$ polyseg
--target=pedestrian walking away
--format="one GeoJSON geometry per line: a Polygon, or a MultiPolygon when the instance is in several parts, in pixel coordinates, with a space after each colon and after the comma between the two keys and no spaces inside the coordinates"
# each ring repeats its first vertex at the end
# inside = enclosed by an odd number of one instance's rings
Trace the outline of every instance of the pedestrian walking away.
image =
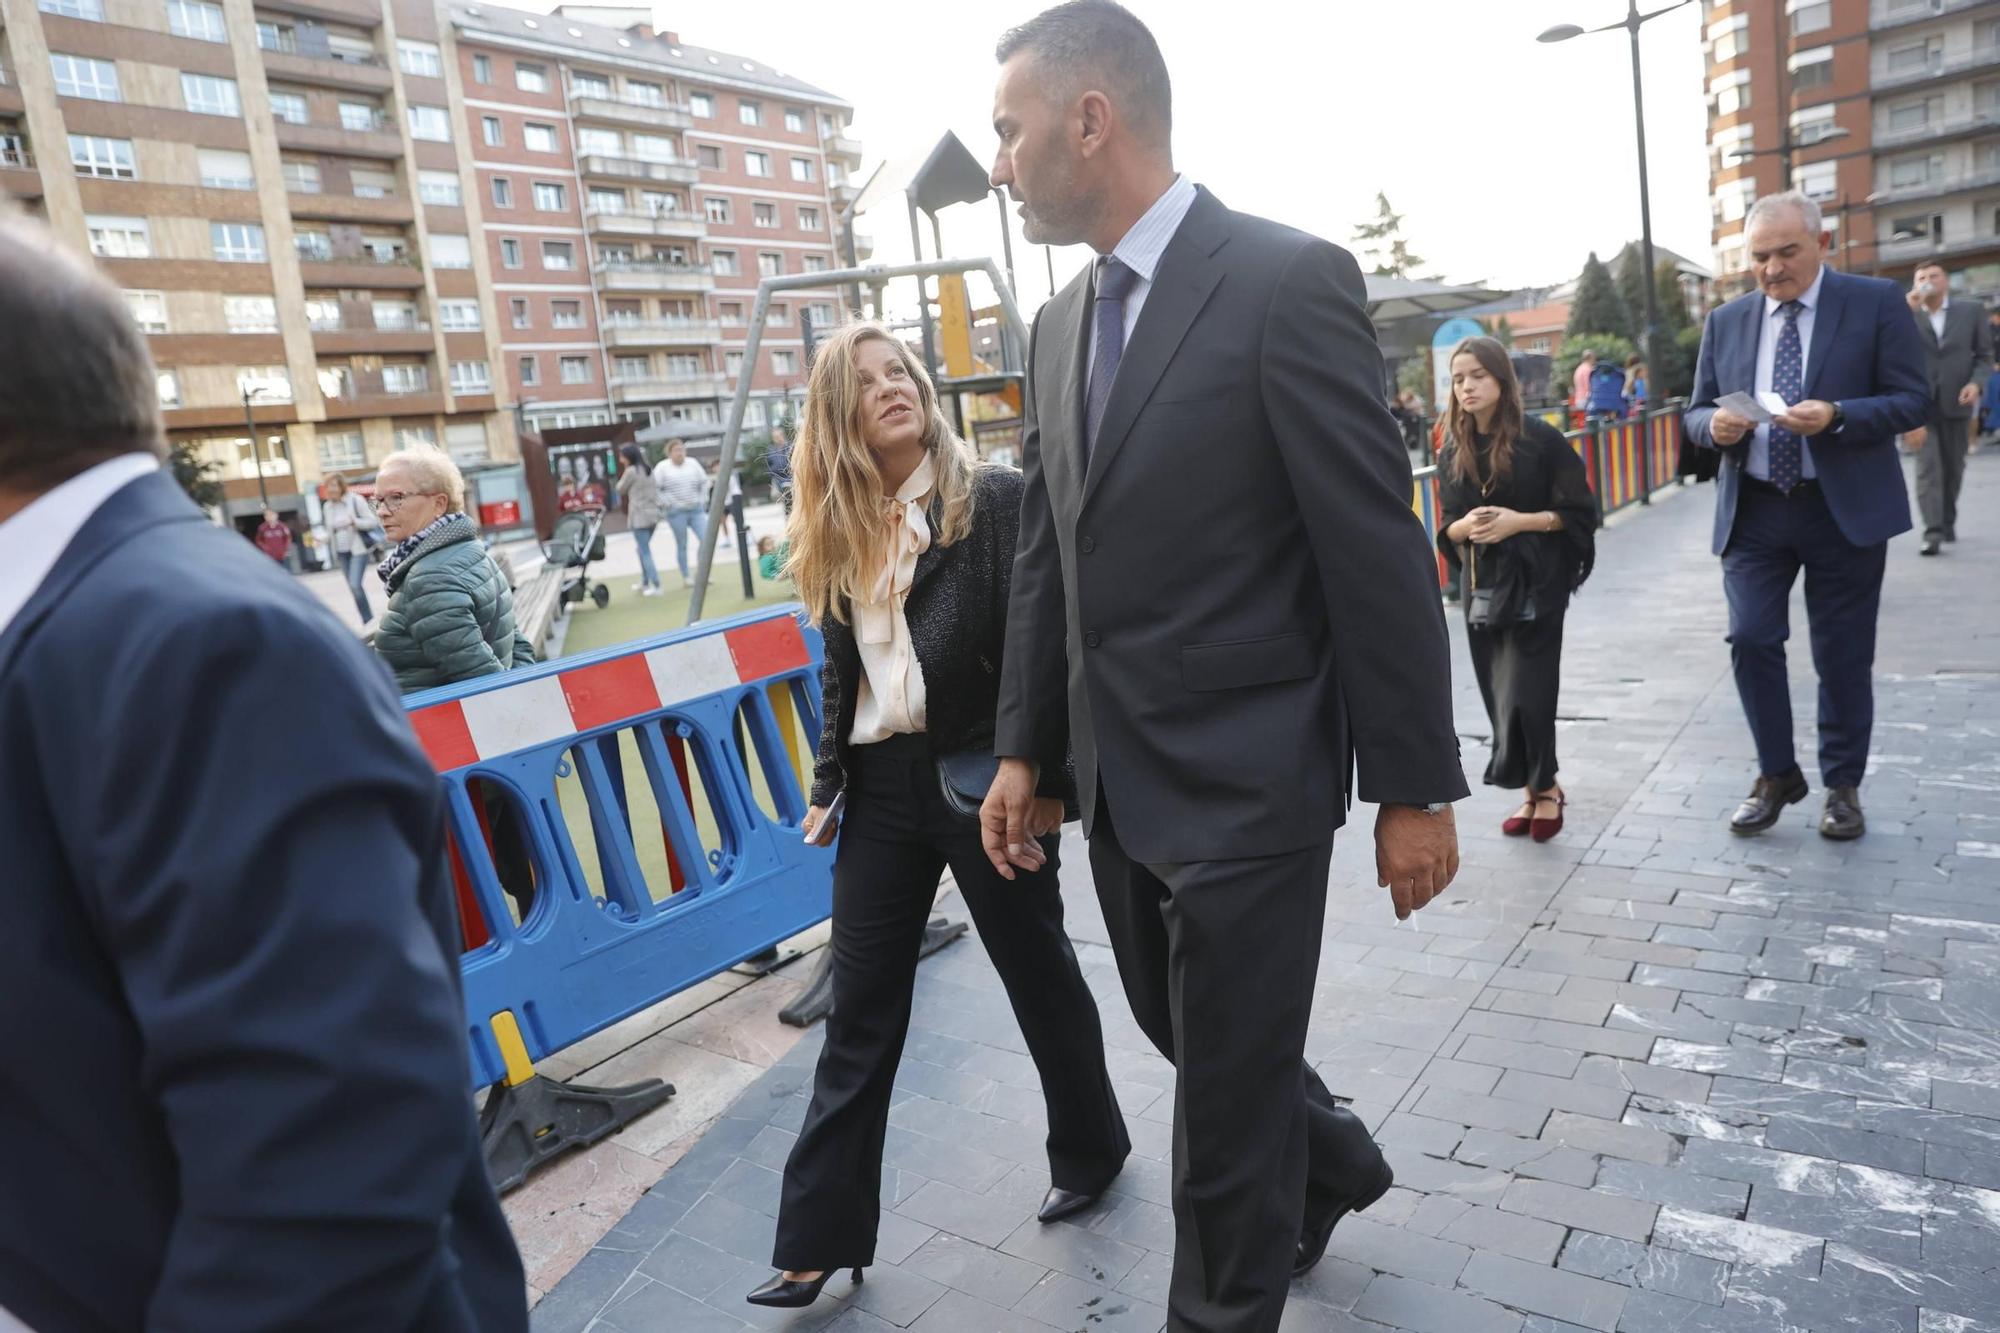
{"type": "Polygon", "coordinates": [[[350,589],[362,624],[366,624],[374,616],[365,585],[372,549],[383,537],[381,525],[367,501],[351,491],[341,473],[330,473],[324,480],[323,515],[335,556],[350,589]]]}
{"type": "Polygon", "coordinates": [[[275,511],[267,508],[262,512],[262,520],[254,535],[254,544],[266,555],[281,565],[285,565],[293,543],[291,530],[279,517],[275,511]]]}
{"type": "Polygon", "coordinates": [[[0,1046],[8,1056],[0,1124],[0,1326],[54,1332],[369,1330],[385,1333],[527,1333],[524,1271],[484,1164],[472,1104],[455,900],[444,847],[445,797],[385,669],[342,624],[233,533],[210,522],[168,470],[155,368],[121,291],[36,222],[0,220],[0,665],[0,895],[10,928],[0,934],[0,1046]]]}
{"type": "Polygon", "coordinates": [[[1459,343],[1448,360],[1453,395],[1446,419],[1447,439],[1438,464],[1441,503],[1438,546],[1450,563],[1467,567],[1464,602],[1469,652],[1491,727],[1492,754],[1483,778],[1488,785],[1523,788],[1523,805],[1501,825],[1504,834],[1546,841],[1562,830],[1567,796],[1557,781],[1556,732],[1564,616],[1569,598],[1592,571],[1597,511],[1581,459],[1558,430],[1524,414],[1518,382],[1506,349],[1494,339],[1476,336],[1459,343]]]}
{"type": "Polygon", "coordinates": [[[1826,265],[1821,209],[1810,197],[1796,191],[1760,198],[1746,220],[1746,237],[1759,289],[1712,311],[1705,324],[1685,431],[1696,446],[1721,451],[1712,547],[1722,561],[1733,673],[1757,751],[1759,777],[1730,822],[1738,834],[1761,833],[1810,792],[1796,759],[1786,653],[1791,589],[1802,569],[1812,658],[1819,677],[1819,764],[1826,792],[1819,830],[1827,838],[1852,839],[1866,832],[1859,790],[1867,765],[1873,726],[1873,668],[1877,619],[1888,541],[1913,526],[1895,436],[1922,427],[1934,399],[1919,333],[1899,289],[1885,280],[1838,273],[1826,265]],[[1775,394],[1789,406],[1766,423],[1718,404],[1724,394],[1775,394]]]}
{"type": "Polygon", "coordinates": [[[1957,541],[1957,508],[1975,414],[1992,373],[1994,349],[1982,310],[1971,302],[1949,300],[1949,276],[1939,263],[1927,263],[1918,268],[1906,298],[1915,320],[1926,361],[1930,387],[1929,411],[1923,432],[1910,440],[1916,446],[1917,502],[1923,524],[1921,555],[1937,556],[1943,544],[1957,541]]]}
{"type": "Polygon", "coordinates": [[[691,535],[698,548],[706,533],[706,506],[710,485],[709,473],[699,463],[689,458],[683,440],[671,440],[665,456],[655,468],[653,474],[661,504],[668,522],[676,560],[684,585],[691,583],[687,544],[691,535]]]}
{"type": "Polygon", "coordinates": [[[629,443],[619,449],[622,464],[617,481],[617,492],[625,504],[629,527],[636,543],[642,578],[633,588],[644,596],[658,596],[661,592],[661,583],[651,548],[655,530],[665,514],[657,486],[638,446],[629,443]]]}
{"type": "Polygon", "coordinates": [[[856,1282],[875,1258],[883,1151],[895,1075],[909,1026],[918,952],[942,872],[949,867],[1005,988],[1044,1090],[1050,1180],[1040,1217],[1051,1222],[1088,1208],[1118,1174],[1131,1146],[1106,1065],[1098,1012],[1063,926],[1057,832],[1075,788],[1061,743],[1043,754],[1043,778],[1030,807],[1031,867],[1007,882],[985,856],[974,811],[992,771],[995,717],[1023,483],[1015,470],[981,464],[945,421],[924,368],[882,325],[850,324],[820,343],[813,362],[802,429],[795,449],[788,564],[802,602],[824,636],[823,720],[805,832],[822,845],[839,835],[833,883],[833,1001],[808,1113],[786,1164],[773,1262],[781,1271],[746,1298],[756,1306],[809,1306],[833,1274],[852,1270],[856,1282]]]}
{"type": "Polygon", "coordinates": [[[996,733],[1001,765],[982,812],[987,852],[1002,874],[1036,870],[1034,800],[1055,756],[1072,749],[1094,880],[1127,998],[1140,1029],[1176,1067],[1172,1194],[1177,1239],[1167,1300],[1169,1329],[1266,1333],[1279,1327],[1290,1277],[1319,1261],[1339,1220],[1383,1197],[1393,1173],[1360,1119],[1336,1102],[1304,1058],[1335,835],[1351,796],[1378,804],[1376,862],[1397,917],[1407,917],[1450,884],[1458,863],[1450,802],[1467,794],[1452,719],[1448,641],[1428,537],[1411,510],[1412,467],[1387,404],[1360,270],[1344,249],[1232,209],[1173,167],[1168,69],[1149,30],[1111,0],[1074,0],[1029,20],[1000,41],[992,181],[1018,204],[1030,243],[1091,246],[1098,258],[1040,309],[1033,328],[1023,406],[1024,493],[996,733]]]}

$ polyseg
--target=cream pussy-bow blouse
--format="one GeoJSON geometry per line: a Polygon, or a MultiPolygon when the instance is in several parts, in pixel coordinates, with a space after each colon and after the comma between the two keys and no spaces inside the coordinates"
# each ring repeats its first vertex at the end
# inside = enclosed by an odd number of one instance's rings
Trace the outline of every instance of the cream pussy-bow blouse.
{"type": "Polygon", "coordinates": [[[914,653],[904,607],[919,556],[929,548],[933,539],[924,505],[934,485],[933,461],[928,454],[891,499],[884,499],[885,519],[891,532],[883,568],[879,571],[868,599],[852,606],[855,637],[862,669],[849,744],[876,743],[892,735],[922,733],[926,726],[926,692],[920,664],[914,653]]]}

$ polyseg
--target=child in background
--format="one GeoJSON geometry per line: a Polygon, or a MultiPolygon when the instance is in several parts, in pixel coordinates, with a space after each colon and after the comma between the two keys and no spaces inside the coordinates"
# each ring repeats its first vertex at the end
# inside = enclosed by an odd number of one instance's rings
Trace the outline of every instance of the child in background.
{"type": "Polygon", "coordinates": [[[759,576],[766,581],[776,582],[782,578],[787,549],[779,546],[775,538],[767,534],[759,538],[757,543],[759,576]]]}

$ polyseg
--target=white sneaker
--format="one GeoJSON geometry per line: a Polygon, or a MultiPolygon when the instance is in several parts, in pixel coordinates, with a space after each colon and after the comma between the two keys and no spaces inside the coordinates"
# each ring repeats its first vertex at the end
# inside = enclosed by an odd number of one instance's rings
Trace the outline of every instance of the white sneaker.
{"type": "Polygon", "coordinates": [[[646,586],[642,581],[638,582],[634,582],[631,586],[631,591],[643,593],[646,586]]]}
{"type": "Polygon", "coordinates": [[[646,587],[641,590],[641,595],[645,597],[657,597],[662,595],[662,590],[658,587],[646,587]]]}

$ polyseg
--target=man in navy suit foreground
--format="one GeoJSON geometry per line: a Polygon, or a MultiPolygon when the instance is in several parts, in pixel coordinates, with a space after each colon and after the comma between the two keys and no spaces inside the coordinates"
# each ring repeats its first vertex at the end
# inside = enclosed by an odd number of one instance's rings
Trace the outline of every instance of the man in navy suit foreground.
{"type": "Polygon", "coordinates": [[[472,1106],[440,794],[384,667],[252,545],[208,522],[159,464],[163,447],[154,366],[118,291],[34,224],[0,219],[0,921],[0,1313],[41,1333],[128,1330],[354,1330],[509,1333],[527,1328],[522,1268],[481,1157],[472,1106]]]}
{"type": "Polygon", "coordinates": [[[1912,527],[1895,436],[1925,424],[1931,389],[1925,355],[1902,292],[1887,280],[1841,274],[1825,266],[1821,210],[1803,194],[1792,192],[1758,199],[1746,221],[1747,246],[1760,289],[1715,309],[1704,328],[1686,431],[1696,445],[1721,451],[1713,550],[1722,558],[1735,680],[1756,744],[1761,776],[1730,822],[1737,834],[1761,833],[1810,790],[1796,760],[1785,649],[1790,592],[1802,568],[1813,661],[1819,676],[1819,759],[1826,795],[1819,831],[1828,838],[1853,839],[1866,832],[1858,789],[1866,768],[1873,720],[1872,670],[1887,541],[1912,527]],[[1789,406],[1768,423],[1717,405],[1731,392],[1778,395],[1789,406]]]}

